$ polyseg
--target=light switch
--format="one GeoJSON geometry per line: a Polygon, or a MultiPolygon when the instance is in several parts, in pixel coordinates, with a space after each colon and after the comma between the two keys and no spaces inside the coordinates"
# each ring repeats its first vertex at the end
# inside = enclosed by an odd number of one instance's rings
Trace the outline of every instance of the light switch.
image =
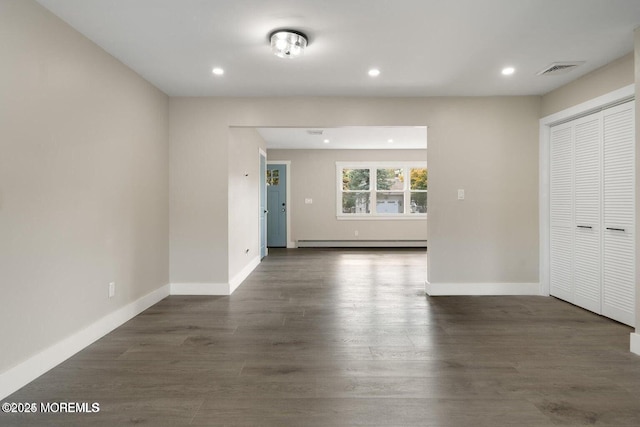
{"type": "Polygon", "coordinates": [[[312,204],[313,202],[312,198],[305,198],[305,204],[312,204]]]}
{"type": "Polygon", "coordinates": [[[464,189],[459,189],[457,190],[458,200],[464,200],[465,198],[465,194],[464,189]]]}

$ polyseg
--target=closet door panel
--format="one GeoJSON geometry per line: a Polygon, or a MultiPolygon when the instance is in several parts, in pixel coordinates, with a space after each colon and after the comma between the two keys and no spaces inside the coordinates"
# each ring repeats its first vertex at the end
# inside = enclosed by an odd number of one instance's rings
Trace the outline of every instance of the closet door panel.
{"type": "Polygon", "coordinates": [[[573,128],[571,124],[565,124],[551,128],[550,193],[550,218],[551,222],[550,243],[550,294],[573,303],[573,226],[573,128]]]}
{"type": "Polygon", "coordinates": [[[632,233],[626,231],[605,230],[604,234],[603,301],[601,314],[631,326],[635,326],[635,292],[634,251],[635,242],[632,233]]]}
{"type": "Polygon", "coordinates": [[[572,254],[573,238],[573,233],[571,229],[556,228],[552,228],[550,249],[551,255],[550,270],[550,294],[569,302],[573,302],[573,258],[572,254]]]}
{"type": "Polygon", "coordinates": [[[602,114],[598,113],[578,119],[573,122],[574,128],[574,198],[575,232],[574,273],[574,303],[580,306],[598,313],[601,311],[601,179],[602,123],[602,114]]]}
{"type": "Polygon", "coordinates": [[[577,305],[597,313],[601,313],[601,243],[600,232],[592,229],[577,229],[575,232],[575,252],[574,303],[577,305]]]}
{"type": "Polygon", "coordinates": [[[604,215],[603,298],[603,314],[621,322],[634,326],[635,322],[635,153],[634,107],[633,103],[628,103],[604,111],[604,129],[603,133],[604,155],[603,159],[604,215]]]}

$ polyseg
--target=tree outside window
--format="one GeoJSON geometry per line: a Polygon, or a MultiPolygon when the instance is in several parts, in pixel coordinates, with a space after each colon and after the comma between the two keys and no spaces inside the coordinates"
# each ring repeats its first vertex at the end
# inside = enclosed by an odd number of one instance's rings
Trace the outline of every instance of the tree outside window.
{"type": "Polygon", "coordinates": [[[411,208],[410,213],[414,214],[417,213],[427,213],[427,197],[428,175],[427,168],[411,168],[410,171],[410,204],[411,208]]]}

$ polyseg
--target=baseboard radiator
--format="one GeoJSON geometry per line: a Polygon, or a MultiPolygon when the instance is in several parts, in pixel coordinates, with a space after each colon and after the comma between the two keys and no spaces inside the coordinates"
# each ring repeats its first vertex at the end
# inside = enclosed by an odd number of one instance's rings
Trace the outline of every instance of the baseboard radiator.
{"type": "Polygon", "coordinates": [[[320,248],[325,247],[329,248],[333,247],[338,248],[347,248],[351,247],[358,248],[365,248],[369,247],[373,248],[378,247],[384,248],[401,247],[412,247],[427,248],[427,240],[297,240],[297,248],[312,248],[316,247],[320,248]]]}

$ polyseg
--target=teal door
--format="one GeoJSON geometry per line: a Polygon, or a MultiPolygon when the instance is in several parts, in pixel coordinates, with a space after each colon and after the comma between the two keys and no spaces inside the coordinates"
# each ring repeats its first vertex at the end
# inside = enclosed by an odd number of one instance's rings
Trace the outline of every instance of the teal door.
{"type": "Polygon", "coordinates": [[[269,164],[266,171],[267,191],[267,247],[287,247],[287,242],[286,217],[287,213],[286,198],[286,166],[277,164],[269,164]]]}
{"type": "Polygon", "coordinates": [[[260,226],[260,259],[264,258],[267,254],[267,208],[266,169],[266,157],[260,152],[260,204],[259,208],[260,226]]]}

